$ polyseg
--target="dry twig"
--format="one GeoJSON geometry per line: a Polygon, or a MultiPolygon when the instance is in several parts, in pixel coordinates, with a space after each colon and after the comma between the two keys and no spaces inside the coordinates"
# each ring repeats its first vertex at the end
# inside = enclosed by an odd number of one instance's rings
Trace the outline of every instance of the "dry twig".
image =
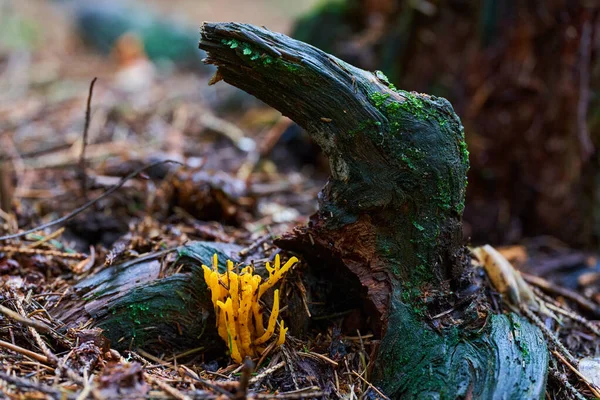
{"type": "Polygon", "coordinates": [[[36,255],[41,255],[51,257],[61,258],[68,259],[85,260],[88,256],[84,254],[78,253],[60,252],[62,251],[40,249],[24,247],[8,246],[0,246],[0,252],[9,253],[23,254],[36,255]]]}
{"type": "Polygon", "coordinates": [[[49,361],[47,357],[43,355],[34,352],[13,344],[2,340],[0,340],[0,347],[2,347],[21,354],[35,360],[45,364],[49,364],[49,361]]]}
{"type": "Polygon", "coordinates": [[[370,388],[378,394],[382,398],[386,400],[389,400],[389,398],[385,395],[376,387],[369,382],[359,374],[355,371],[353,371],[355,370],[351,371],[353,375],[357,377],[370,388]]]}
{"type": "Polygon", "coordinates": [[[42,332],[50,332],[51,328],[45,324],[39,321],[34,320],[23,316],[16,312],[4,306],[0,305],[0,312],[10,318],[26,326],[35,328],[42,332]]]}
{"type": "Polygon", "coordinates": [[[591,382],[583,375],[579,371],[573,364],[565,359],[561,354],[554,350],[553,349],[552,354],[556,357],[574,373],[582,382],[586,384],[596,398],[600,398],[600,392],[596,386],[591,382]]]}
{"type": "Polygon", "coordinates": [[[121,180],[118,184],[112,187],[102,194],[94,199],[87,202],[70,213],[62,217],[34,228],[15,234],[0,236],[0,241],[3,241],[17,238],[25,236],[29,234],[43,230],[47,228],[63,224],[68,221],[99,201],[109,196],[120,188],[129,180],[145,170],[152,168],[165,163],[173,163],[183,165],[179,162],[174,160],[164,160],[156,162],[144,166],[137,169],[123,178],[121,180]]]}
{"type": "Polygon", "coordinates": [[[144,376],[148,382],[157,386],[169,395],[178,400],[191,400],[191,398],[185,394],[175,388],[160,380],[145,372],[144,376]]]}
{"type": "Polygon", "coordinates": [[[269,375],[273,373],[285,365],[286,364],[285,360],[280,362],[264,370],[252,378],[249,383],[252,384],[259,382],[269,375]]]}
{"type": "Polygon", "coordinates": [[[97,77],[94,77],[90,84],[87,102],[85,117],[85,121],[82,142],[82,146],[79,160],[79,164],[81,184],[81,190],[83,198],[87,198],[87,181],[86,164],[85,153],[87,145],[88,139],[88,134],[90,122],[91,114],[91,102],[93,93],[93,89],[96,81],[97,81],[97,77]]]}
{"type": "Polygon", "coordinates": [[[540,277],[520,272],[523,277],[529,284],[534,285],[544,290],[574,301],[582,307],[595,314],[600,316],[600,307],[590,300],[575,292],[563,287],[554,284],[540,277]]]}

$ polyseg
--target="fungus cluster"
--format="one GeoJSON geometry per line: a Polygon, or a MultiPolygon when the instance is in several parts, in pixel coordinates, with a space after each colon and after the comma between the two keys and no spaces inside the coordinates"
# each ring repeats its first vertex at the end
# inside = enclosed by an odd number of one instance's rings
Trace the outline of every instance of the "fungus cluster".
{"type": "MultiPolygon", "coordinates": [[[[205,282],[211,291],[211,299],[215,309],[218,332],[219,336],[228,344],[231,357],[235,362],[240,363],[246,356],[255,357],[265,349],[264,345],[271,339],[275,331],[279,310],[279,290],[274,291],[273,307],[266,328],[263,323],[263,314],[259,303],[263,294],[275,285],[292,266],[299,260],[293,256],[281,267],[280,256],[276,254],[274,266],[267,262],[265,266],[270,276],[264,282],[261,276],[254,273],[254,266],[247,266],[236,272],[233,263],[228,259],[226,271],[222,274],[218,270],[218,261],[216,253],[212,261],[212,268],[203,264],[205,282]]],[[[276,346],[284,343],[287,330],[281,320],[276,346]]]]}

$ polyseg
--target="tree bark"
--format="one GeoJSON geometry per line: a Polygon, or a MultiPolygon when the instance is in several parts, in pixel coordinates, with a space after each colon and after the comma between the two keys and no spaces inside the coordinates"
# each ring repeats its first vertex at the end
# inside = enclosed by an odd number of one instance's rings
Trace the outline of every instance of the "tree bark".
{"type": "Polygon", "coordinates": [[[323,268],[339,268],[340,272],[353,274],[365,290],[365,307],[374,311],[373,327],[381,342],[374,369],[377,384],[392,398],[542,398],[544,393],[548,353],[539,330],[517,315],[491,315],[471,271],[470,258],[462,242],[462,219],[469,163],[462,125],[449,102],[442,98],[398,90],[380,73],[371,73],[354,67],[309,45],[261,28],[236,23],[214,24],[203,25],[200,48],[208,52],[208,62],[219,67],[214,81],[221,79],[248,92],[281,111],[307,130],[328,156],[331,167],[331,178],[319,196],[319,211],[308,226],[300,228],[278,241],[281,246],[295,250],[314,262],[323,262],[323,268]]]}

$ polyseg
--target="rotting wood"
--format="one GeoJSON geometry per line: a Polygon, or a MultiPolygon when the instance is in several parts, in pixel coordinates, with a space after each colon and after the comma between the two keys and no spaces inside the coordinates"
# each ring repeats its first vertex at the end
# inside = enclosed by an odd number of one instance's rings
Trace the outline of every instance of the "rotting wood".
{"type": "Polygon", "coordinates": [[[392,398],[424,398],[435,395],[445,399],[464,397],[481,398],[541,398],[544,394],[548,361],[548,352],[540,331],[517,314],[492,315],[471,273],[470,258],[462,242],[461,221],[464,204],[468,158],[462,126],[449,103],[441,98],[398,90],[382,74],[363,71],[313,47],[266,29],[235,23],[207,24],[203,25],[200,47],[208,52],[207,62],[217,66],[219,76],[226,82],[255,95],[304,127],[329,157],[332,172],[330,180],[319,196],[319,212],[313,216],[310,223],[277,241],[280,246],[300,252],[310,262],[356,277],[365,292],[366,307],[375,315],[372,326],[382,339],[374,370],[377,385],[392,398]],[[429,316],[454,307],[434,329],[429,316]]]}

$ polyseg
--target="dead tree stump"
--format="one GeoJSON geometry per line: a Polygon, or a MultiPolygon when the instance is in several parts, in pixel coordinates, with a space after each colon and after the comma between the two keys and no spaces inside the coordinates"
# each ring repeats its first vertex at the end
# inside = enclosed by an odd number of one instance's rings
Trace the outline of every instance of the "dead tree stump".
{"type": "Polygon", "coordinates": [[[199,48],[208,52],[207,62],[219,68],[213,81],[223,80],[256,96],[302,125],[323,149],[330,162],[332,175],[319,197],[319,210],[309,225],[279,239],[280,245],[298,252],[311,262],[323,262],[323,268],[339,268],[355,276],[365,290],[365,306],[375,314],[373,327],[382,338],[374,369],[377,384],[392,398],[543,398],[548,360],[546,345],[538,329],[517,315],[492,315],[472,273],[469,256],[462,242],[462,220],[469,162],[461,122],[446,99],[395,89],[382,74],[361,70],[311,46],[266,29],[235,23],[205,23],[199,48]]]}

